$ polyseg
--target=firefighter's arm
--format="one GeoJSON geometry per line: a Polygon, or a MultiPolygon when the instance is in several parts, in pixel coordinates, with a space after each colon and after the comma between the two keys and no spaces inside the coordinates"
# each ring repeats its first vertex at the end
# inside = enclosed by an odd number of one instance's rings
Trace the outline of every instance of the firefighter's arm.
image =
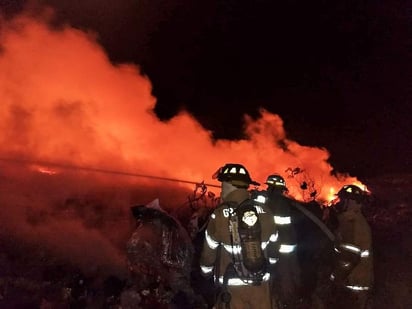
{"type": "Polygon", "coordinates": [[[279,236],[279,241],[278,239],[279,247],[280,258],[287,258],[292,255],[296,255],[296,249],[297,245],[296,234],[294,230],[291,226],[285,227],[287,226],[278,226],[279,236]]]}
{"type": "Polygon", "coordinates": [[[277,229],[279,232],[279,248],[280,258],[284,257],[289,258],[288,256],[296,254],[297,240],[297,235],[292,223],[291,208],[290,202],[286,199],[281,199],[275,208],[274,219],[277,229]]]}
{"type": "Polygon", "coordinates": [[[200,260],[200,266],[202,275],[206,277],[210,277],[213,275],[216,261],[217,253],[219,249],[220,243],[215,237],[217,229],[216,224],[216,217],[215,213],[212,213],[207,227],[205,231],[205,237],[204,241],[201,255],[200,260]]]}
{"type": "Polygon", "coordinates": [[[284,276],[290,277],[292,282],[297,286],[299,285],[300,271],[299,265],[297,257],[297,237],[296,232],[292,224],[288,223],[290,224],[278,225],[279,237],[278,241],[279,245],[279,262],[282,266],[281,269],[284,269],[285,273],[284,276]]]}
{"type": "Polygon", "coordinates": [[[268,266],[270,271],[273,272],[276,265],[279,259],[279,244],[278,237],[279,239],[279,234],[274,223],[274,218],[272,218],[268,221],[270,222],[269,227],[269,234],[268,232],[269,238],[267,243],[266,252],[266,253],[268,261],[268,266]]]}
{"type": "Polygon", "coordinates": [[[337,243],[335,246],[335,265],[333,273],[331,276],[332,280],[338,283],[344,282],[351,272],[359,263],[362,256],[366,254],[361,249],[354,245],[345,243],[337,243]]]}

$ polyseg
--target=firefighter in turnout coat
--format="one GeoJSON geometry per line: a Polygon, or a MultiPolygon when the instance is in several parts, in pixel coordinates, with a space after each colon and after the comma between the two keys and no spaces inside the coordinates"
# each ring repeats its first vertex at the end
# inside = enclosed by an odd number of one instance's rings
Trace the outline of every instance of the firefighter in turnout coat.
{"type": "Polygon", "coordinates": [[[266,203],[273,213],[275,222],[279,232],[279,259],[273,284],[274,292],[277,296],[278,302],[282,308],[296,308],[300,303],[300,269],[297,254],[297,236],[294,225],[292,223],[292,218],[291,209],[293,208],[292,201],[286,194],[288,191],[285,180],[281,175],[273,174],[268,176],[265,184],[268,186],[266,192],[266,203]]]}
{"type": "Polygon", "coordinates": [[[336,255],[336,263],[334,271],[331,276],[331,279],[335,285],[336,291],[334,308],[349,308],[360,309],[369,308],[370,295],[374,280],[373,271],[372,242],[371,229],[362,212],[367,196],[365,192],[355,185],[345,185],[338,193],[338,201],[334,206],[337,212],[338,226],[335,232],[336,236],[336,243],[335,247],[336,255]]]}
{"type": "Polygon", "coordinates": [[[205,233],[205,239],[200,260],[201,271],[204,276],[214,276],[215,284],[219,291],[217,295],[214,308],[249,309],[270,309],[275,308],[270,285],[270,273],[278,258],[277,233],[273,215],[265,205],[254,206],[240,215],[241,210],[247,201],[253,202],[248,191],[249,184],[258,185],[258,183],[252,181],[247,170],[241,164],[226,164],[215,173],[214,177],[222,183],[221,192],[222,203],[218,206],[212,214],[205,233]]]}

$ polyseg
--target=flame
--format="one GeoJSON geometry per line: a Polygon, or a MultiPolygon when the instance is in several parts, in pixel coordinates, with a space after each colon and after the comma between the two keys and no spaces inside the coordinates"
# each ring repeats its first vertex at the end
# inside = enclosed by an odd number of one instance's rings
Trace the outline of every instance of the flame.
{"type": "MultiPolygon", "coordinates": [[[[203,128],[195,118],[184,110],[168,122],[160,122],[153,112],[156,100],[151,94],[151,85],[148,77],[141,74],[137,66],[130,64],[112,64],[105,53],[92,36],[68,26],[58,30],[49,28],[47,21],[22,16],[3,23],[0,42],[3,49],[0,58],[0,96],[2,100],[0,111],[0,135],[1,157],[29,158],[35,161],[47,161],[106,169],[111,169],[198,181],[211,181],[211,173],[226,162],[238,162],[244,164],[255,179],[263,183],[267,175],[276,172],[288,177],[287,169],[297,168],[305,172],[316,194],[316,199],[323,201],[330,199],[330,191],[347,183],[360,183],[356,178],[341,174],[336,177],[331,175],[332,167],[328,162],[329,152],[323,148],[303,146],[287,138],[283,126],[283,121],[279,116],[262,109],[260,119],[253,120],[245,114],[245,131],[247,138],[239,141],[221,140],[213,141],[211,132],[203,128]]],[[[289,180],[290,193],[299,199],[306,199],[295,176],[289,180]]]]}
{"type": "Polygon", "coordinates": [[[329,189],[329,193],[327,197],[327,204],[330,205],[333,201],[334,199],[335,201],[337,191],[339,191],[334,188],[335,187],[330,187],[329,189]]]}

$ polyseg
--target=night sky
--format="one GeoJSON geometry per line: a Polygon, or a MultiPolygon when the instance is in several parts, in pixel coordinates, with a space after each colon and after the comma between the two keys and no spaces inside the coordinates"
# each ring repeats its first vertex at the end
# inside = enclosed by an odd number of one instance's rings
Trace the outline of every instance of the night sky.
{"type": "MultiPolygon", "coordinates": [[[[242,139],[243,114],[257,116],[260,107],[281,115],[288,137],[304,145],[324,147],[331,152],[330,162],[337,170],[364,177],[392,173],[412,173],[412,127],[411,122],[412,76],[412,4],[407,1],[383,1],[375,2],[354,0],[344,1],[252,1],[128,0],[110,1],[106,0],[43,0],[38,2],[52,6],[56,11],[56,27],[64,23],[96,34],[98,40],[114,63],[127,62],[137,64],[153,85],[152,93],[157,99],[155,110],[160,119],[167,121],[184,108],[193,114],[205,128],[212,131],[215,138],[242,139]]],[[[25,1],[0,0],[2,11],[9,17],[23,9],[25,1]]]]}

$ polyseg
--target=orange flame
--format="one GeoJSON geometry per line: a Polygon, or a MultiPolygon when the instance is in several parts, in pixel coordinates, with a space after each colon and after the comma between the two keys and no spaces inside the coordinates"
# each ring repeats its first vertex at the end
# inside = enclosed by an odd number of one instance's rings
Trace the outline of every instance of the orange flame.
{"type": "MultiPolygon", "coordinates": [[[[329,152],[323,148],[300,145],[286,137],[282,118],[261,108],[259,119],[253,120],[245,115],[245,131],[247,138],[239,141],[221,140],[214,141],[210,132],[201,126],[193,116],[183,111],[168,122],[160,122],[154,113],[155,99],[151,94],[151,86],[148,77],[141,74],[137,66],[130,64],[113,65],[103,50],[96,42],[94,37],[68,26],[59,30],[51,30],[46,21],[21,16],[13,20],[2,22],[0,36],[2,51],[0,55],[0,153],[1,157],[13,157],[106,169],[126,171],[164,177],[211,182],[211,175],[216,168],[228,162],[237,162],[245,165],[255,180],[264,183],[267,175],[277,172],[285,176],[291,194],[301,200],[314,198],[322,202],[329,201],[338,188],[347,183],[362,184],[357,178],[342,174],[336,177],[331,175],[332,167],[328,162],[329,152]],[[297,169],[302,172],[291,175],[288,171],[297,169]],[[305,183],[308,189],[303,189],[305,183]]],[[[40,172],[53,174],[53,170],[39,169],[40,172]]]]}

